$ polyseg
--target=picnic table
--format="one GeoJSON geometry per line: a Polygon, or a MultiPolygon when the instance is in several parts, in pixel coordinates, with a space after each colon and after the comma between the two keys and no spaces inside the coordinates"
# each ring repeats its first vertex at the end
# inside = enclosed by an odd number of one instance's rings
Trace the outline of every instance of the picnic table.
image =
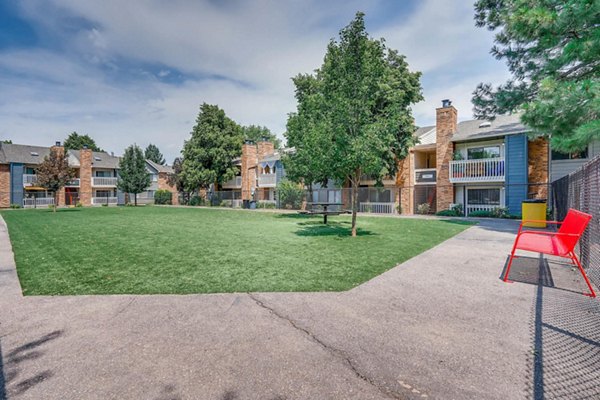
{"type": "Polygon", "coordinates": [[[323,215],[323,223],[327,225],[327,217],[330,215],[338,215],[348,213],[350,212],[347,210],[341,210],[329,211],[327,207],[336,206],[343,206],[343,203],[335,202],[313,202],[311,203],[307,203],[307,207],[309,204],[313,209],[309,210],[300,211],[301,214],[314,215],[323,215]]]}

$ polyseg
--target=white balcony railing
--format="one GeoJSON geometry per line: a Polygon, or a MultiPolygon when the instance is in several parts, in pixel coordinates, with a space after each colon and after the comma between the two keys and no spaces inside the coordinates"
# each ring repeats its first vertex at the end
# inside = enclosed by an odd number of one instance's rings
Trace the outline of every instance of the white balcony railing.
{"type": "Polygon", "coordinates": [[[92,205],[100,205],[105,204],[112,205],[116,205],[118,201],[118,197],[92,197],[92,205]]]}
{"type": "Polygon", "coordinates": [[[471,204],[467,205],[466,210],[467,216],[471,213],[475,211],[492,211],[497,208],[501,207],[501,205],[476,205],[471,204]]]}
{"type": "Polygon", "coordinates": [[[232,189],[241,188],[242,184],[242,177],[240,176],[236,176],[236,177],[228,181],[224,182],[222,186],[227,189],[232,189]]]}
{"type": "Polygon", "coordinates": [[[37,181],[37,176],[33,174],[24,174],[23,177],[23,185],[26,186],[30,186],[36,183],[37,181]]]}
{"type": "Polygon", "coordinates": [[[489,158],[487,159],[451,161],[450,164],[450,182],[456,183],[461,182],[503,182],[505,179],[505,160],[502,158],[489,158]]]}
{"type": "Polygon", "coordinates": [[[106,187],[112,187],[116,186],[118,178],[114,177],[93,177],[92,180],[92,186],[97,187],[103,186],[106,187]]]}
{"type": "Polygon", "coordinates": [[[80,185],[80,178],[75,178],[66,184],[66,187],[79,187],[80,185]]]}
{"type": "Polygon", "coordinates": [[[26,208],[30,208],[47,207],[50,205],[54,205],[54,198],[52,197],[39,197],[37,198],[25,198],[23,201],[23,207],[26,208]]]}
{"type": "Polygon", "coordinates": [[[395,203],[387,202],[360,202],[359,205],[359,212],[371,213],[384,214],[395,214],[396,210],[395,203]]]}
{"type": "Polygon", "coordinates": [[[275,187],[276,185],[276,174],[260,174],[258,178],[258,186],[261,187],[275,187]]]}

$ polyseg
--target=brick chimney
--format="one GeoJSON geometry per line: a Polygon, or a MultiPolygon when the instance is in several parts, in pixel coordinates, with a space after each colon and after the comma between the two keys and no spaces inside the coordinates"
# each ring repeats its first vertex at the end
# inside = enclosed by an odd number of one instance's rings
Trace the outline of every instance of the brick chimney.
{"type": "Polygon", "coordinates": [[[265,157],[266,156],[274,153],[274,145],[273,143],[263,139],[257,143],[257,149],[258,153],[257,155],[259,160],[265,157]]]}
{"type": "Polygon", "coordinates": [[[91,205],[92,191],[92,169],[93,157],[92,150],[87,148],[80,149],[80,191],[79,195],[82,205],[87,206],[91,205]]]}
{"type": "Polygon", "coordinates": [[[436,109],[436,152],[437,178],[436,201],[437,211],[449,209],[450,205],[454,202],[454,195],[453,186],[449,179],[449,164],[453,157],[453,144],[451,141],[453,135],[457,130],[457,110],[452,106],[451,101],[446,99],[442,101],[442,107],[436,109]]]}
{"type": "Polygon", "coordinates": [[[256,189],[257,169],[257,164],[258,160],[257,153],[257,145],[250,141],[246,141],[242,146],[241,166],[242,186],[242,200],[252,200],[252,192],[256,189]]]}

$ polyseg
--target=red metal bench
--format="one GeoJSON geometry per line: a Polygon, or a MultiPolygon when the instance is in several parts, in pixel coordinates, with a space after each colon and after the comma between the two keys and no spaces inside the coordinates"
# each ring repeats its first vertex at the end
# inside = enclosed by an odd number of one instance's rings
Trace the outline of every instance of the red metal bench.
{"type": "Polygon", "coordinates": [[[574,252],[574,248],[584,232],[593,216],[570,208],[563,222],[553,221],[539,221],[523,220],[519,228],[503,280],[507,283],[511,266],[516,250],[523,250],[561,257],[568,258],[577,266],[583,277],[591,293],[585,295],[592,297],[597,297],[588,278],[577,257],[574,252]],[[550,224],[560,224],[560,229],[556,232],[551,232],[522,230],[523,224],[529,222],[544,222],[550,224]]]}

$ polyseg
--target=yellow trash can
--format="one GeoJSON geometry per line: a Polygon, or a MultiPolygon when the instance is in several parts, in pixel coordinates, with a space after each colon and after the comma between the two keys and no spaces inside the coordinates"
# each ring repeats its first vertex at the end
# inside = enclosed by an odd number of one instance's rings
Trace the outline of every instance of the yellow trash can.
{"type": "MultiPolygon", "coordinates": [[[[545,199],[533,199],[529,200],[524,200],[522,203],[522,219],[527,220],[546,221],[547,204],[545,199]]],[[[548,225],[544,222],[531,222],[529,223],[524,223],[523,227],[524,226],[529,227],[544,228],[548,225]]]]}

